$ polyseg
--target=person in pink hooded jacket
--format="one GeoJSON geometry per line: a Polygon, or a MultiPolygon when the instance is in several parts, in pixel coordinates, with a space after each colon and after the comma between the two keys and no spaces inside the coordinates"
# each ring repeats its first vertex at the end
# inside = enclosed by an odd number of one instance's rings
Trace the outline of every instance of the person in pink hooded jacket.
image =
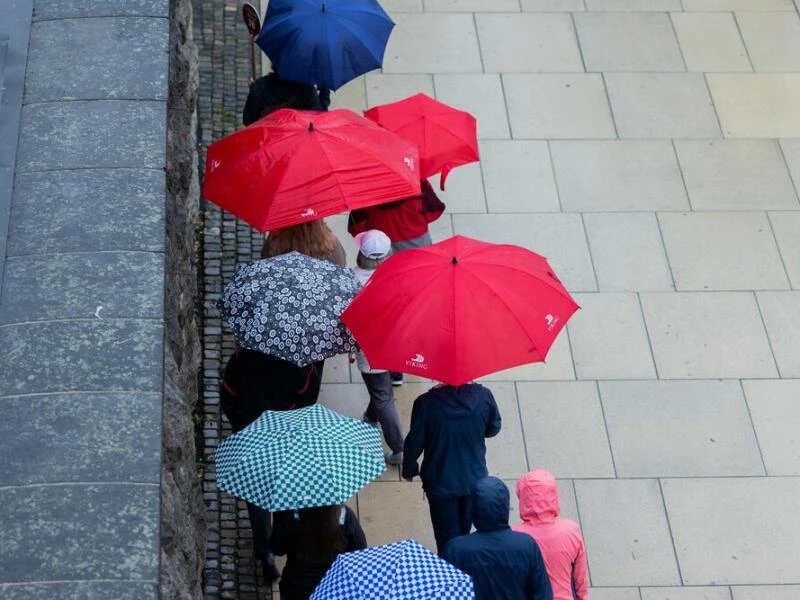
{"type": "Polygon", "coordinates": [[[533,537],[539,546],[550,579],[553,592],[553,600],[588,600],[588,577],[584,542],[577,523],[567,519],[559,518],[560,508],[559,495],[556,480],[551,473],[543,469],[538,469],[527,473],[518,481],[516,490],[519,501],[519,511],[522,522],[512,527],[514,531],[526,533],[533,537]]]}

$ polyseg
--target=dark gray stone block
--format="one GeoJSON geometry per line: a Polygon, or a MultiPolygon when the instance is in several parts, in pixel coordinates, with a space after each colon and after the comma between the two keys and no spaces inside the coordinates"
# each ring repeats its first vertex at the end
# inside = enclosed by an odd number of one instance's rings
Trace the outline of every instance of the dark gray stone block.
{"type": "Polygon", "coordinates": [[[10,167],[0,167],[0,291],[2,288],[2,275],[4,268],[6,256],[9,226],[11,196],[13,181],[13,173],[10,167]]]}
{"type": "Polygon", "coordinates": [[[0,396],[72,391],[162,391],[163,329],[161,322],[126,320],[96,320],[90,321],[62,321],[4,325],[0,329],[0,396]]]}
{"type": "Polygon", "coordinates": [[[156,393],[76,393],[2,399],[3,417],[0,421],[0,484],[6,486],[69,481],[93,482],[124,481],[158,484],[160,479],[161,394],[156,393]]]}
{"type": "Polygon", "coordinates": [[[0,528],[4,540],[0,547],[0,583],[15,582],[128,579],[155,581],[158,577],[159,487],[154,485],[113,484],[103,485],[70,484],[0,489],[0,528]]]}
{"type": "Polygon", "coordinates": [[[86,17],[136,15],[164,17],[169,16],[169,0],[39,0],[35,3],[33,15],[34,21],[46,19],[56,19],[86,17]]]}
{"type": "Polygon", "coordinates": [[[52,319],[163,318],[164,256],[158,253],[126,252],[35,255],[7,258],[4,283],[0,295],[0,323],[8,323],[52,319]]]}
{"type": "Polygon", "coordinates": [[[103,100],[23,105],[16,168],[17,172],[104,167],[163,168],[165,164],[165,147],[166,103],[162,101],[103,100]]]}
{"type": "Polygon", "coordinates": [[[53,582],[51,583],[35,583],[20,585],[0,585],[0,597],[4,600],[97,600],[101,599],[116,600],[146,600],[158,598],[157,585],[153,582],[53,582]]]}
{"type": "Polygon", "coordinates": [[[90,169],[86,170],[17,174],[12,204],[8,249],[9,256],[16,255],[61,252],[111,250],[164,251],[164,222],[165,174],[160,170],[120,169],[90,169]]]}
{"type": "Polygon", "coordinates": [[[124,99],[165,100],[168,90],[168,55],[169,21],[164,18],[120,17],[86,19],[66,19],[34,23],[31,30],[24,103],[47,102],[63,100],[124,99]]]}

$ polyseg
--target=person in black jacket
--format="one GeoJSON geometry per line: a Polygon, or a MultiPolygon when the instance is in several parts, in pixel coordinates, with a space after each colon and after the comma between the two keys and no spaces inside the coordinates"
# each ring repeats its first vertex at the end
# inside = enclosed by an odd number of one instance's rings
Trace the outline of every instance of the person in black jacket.
{"type": "MultiPolygon", "coordinates": [[[[299,367],[282,359],[255,351],[241,348],[236,350],[227,363],[220,385],[220,403],[223,412],[230,422],[234,433],[243,429],[257,418],[266,410],[288,410],[305,407],[316,403],[320,390],[324,361],[313,363],[305,367],[299,367]]],[[[247,508],[252,531],[255,555],[262,563],[264,577],[270,582],[280,576],[274,563],[274,558],[269,550],[270,522],[269,512],[247,501],[247,508]]]]}
{"type": "Polygon", "coordinates": [[[355,514],[350,508],[344,505],[333,505],[289,511],[276,512],[274,516],[274,526],[269,545],[275,555],[287,555],[287,562],[282,574],[280,584],[281,600],[308,600],[336,558],[340,553],[361,550],[367,547],[365,535],[355,514]]]}
{"type": "Polygon", "coordinates": [[[511,530],[509,526],[509,490],[502,481],[494,477],[485,477],[477,482],[473,493],[472,518],[477,532],[452,539],[439,556],[472,577],[476,600],[552,600],[553,596],[550,582],[539,547],[531,536],[511,530]]]}
{"type": "Polygon", "coordinates": [[[419,474],[428,499],[430,514],[438,551],[442,551],[450,539],[468,533],[471,527],[471,493],[474,482],[487,475],[485,439],[497,435],[501,427],[501,417],[492,393],[481,384],[472,383],[459,386],[439,385],[418,397],[413,406],[409,432],[405,440],[402,476],[409,481],[419,474]],[[421,471],[417,461],[424,451],[421,471]]]}
{"type": "Polygon", "coordinates": [[[243,111],[243,124],[247,126],[275,111],[284,108],[302,110],[325,111],[330,101],[330,92],[325,89],[318,90],[315,86],[283,80],[276,71],[272,72],[255,80],[250,87],[243,111]]]}

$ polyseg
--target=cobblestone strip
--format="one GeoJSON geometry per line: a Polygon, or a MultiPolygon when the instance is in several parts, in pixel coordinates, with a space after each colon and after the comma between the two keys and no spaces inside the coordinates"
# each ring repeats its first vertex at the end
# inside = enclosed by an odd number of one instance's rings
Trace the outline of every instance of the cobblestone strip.
{"type": "MultiPolygon", "coordinates": [[[[226,281],[230,278],[237,263],[257,257],[261,243],[261,235],[212,204],[204,206],[203,267],[203,373],[204,417],[203,434],[205,471],[203,489],[209,530],[204,579],[205,600],[231,599],[248,600],[271,599],[271,589],[258,583],[256,563],[253,556],[252,537],[245,504],[217,490],[213,454],[222,439],[230,433],[230,426],[220,413],[218,392],[220,370],[233,349],[233,338],[222,326],[215,304],[226,281]]],[[[249,74],[249,38],[241,18],[239,1],[235,0],[194,0],[194,29],[199,51],[200,73],[198,112],[202,147],[235,131],[240,125],[241,111],[246,97],[249,74]]]]}

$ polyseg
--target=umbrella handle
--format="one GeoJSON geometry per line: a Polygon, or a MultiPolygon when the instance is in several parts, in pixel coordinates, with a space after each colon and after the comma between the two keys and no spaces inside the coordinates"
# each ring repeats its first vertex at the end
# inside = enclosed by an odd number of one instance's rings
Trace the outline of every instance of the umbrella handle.
{"type": "Polygon", "coordinates": [[[445,182],[449,174],[453,167],[449,163],[443,167],[441,171],[440,182],[440,190],[443,191],[445,190],[445,182]]]}
{"type": "Polygon", "coordinates": [[[255,81],[257,73],[256,72],[256,64],[255,41],[255,36],[251,36],[250,54],[251,62],[251,80],[255,81]]]}

